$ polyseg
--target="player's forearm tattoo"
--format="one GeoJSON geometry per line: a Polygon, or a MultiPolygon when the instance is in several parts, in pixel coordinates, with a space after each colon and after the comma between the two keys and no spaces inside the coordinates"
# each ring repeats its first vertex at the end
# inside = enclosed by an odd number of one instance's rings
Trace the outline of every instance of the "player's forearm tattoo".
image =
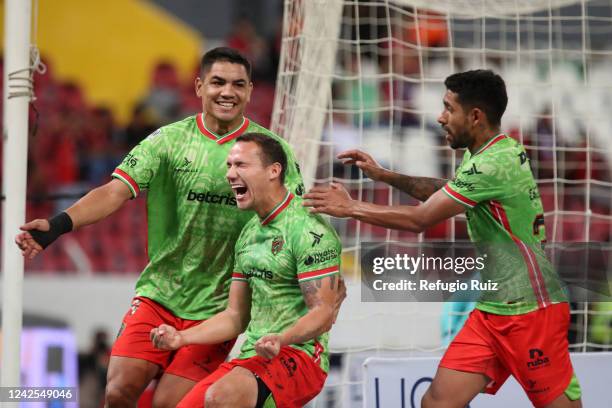
{"type": "Polygon", "coordinates": [[[309,281],[300,283],[300,287],[307,307],[311,309],[321,304],[322,301],[318,294],[321,279],[316,279],[318,280],[314,281],[319,283],[319,287],[317,287],[313,281],[309,281]]]}
{"type": "Polygon", "coordinates": [[[433,194],[444,186],[448,181],[447,179],[443,179],[426,177],[415,177],[394,173],[389,179],[389,184],[398,189],[421,201],[425,201],[433,194]]]}

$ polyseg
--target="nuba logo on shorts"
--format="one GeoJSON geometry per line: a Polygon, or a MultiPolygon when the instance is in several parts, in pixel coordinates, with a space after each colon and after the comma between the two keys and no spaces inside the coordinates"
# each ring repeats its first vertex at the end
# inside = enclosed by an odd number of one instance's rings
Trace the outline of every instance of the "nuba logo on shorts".
{"type": "Polygon", "coordinates": [[[543,351],[537,348],[529,349],[529,357],[531,361],[527,361],[527,367],[531,370],[551,364],[549,358],[545,356],[543,351]]]}

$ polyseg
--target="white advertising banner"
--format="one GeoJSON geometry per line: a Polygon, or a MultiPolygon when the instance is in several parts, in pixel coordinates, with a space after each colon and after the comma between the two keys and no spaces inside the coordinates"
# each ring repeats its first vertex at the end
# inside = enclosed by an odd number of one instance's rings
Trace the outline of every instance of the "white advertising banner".
{"type": "MultiPolygon", "coordinates": [[[[392,358],[371,357],[365,360],[363,365],[364,373],[364,408],[419,408],[421,399],[435,374],[440,358],[433,357],[392,358]]],[[[591,353],[572,353],[571,357],[574,368],[583,392],[582,402],[585,408],[594,408],[610,406],[612,369],[612,353],[606,352],[595,352],[591,353]]],[[[514,378],[510,377],[496,395],[480,394],[469,404],[469,408],[484,408],[494,406],[498,408],[519,408],[532,406],[524,392],[514,378]]]]}

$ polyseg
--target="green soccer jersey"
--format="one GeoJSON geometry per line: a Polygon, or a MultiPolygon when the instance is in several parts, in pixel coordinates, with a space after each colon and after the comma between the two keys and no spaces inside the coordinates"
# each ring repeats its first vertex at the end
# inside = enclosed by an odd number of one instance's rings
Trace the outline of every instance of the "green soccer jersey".
{"type": "MultiPolygon", "coordinates": [[[[233,279],[247,282],[251,291],[251,319],[245,333],[246,337],[239,359],[255,356],[254,343],[265,334],[280,333],[290,327],[300,318],[308,312],[300,287],[301,282],[318,279],[339,274],[341,251],[340,239],[333,227],[320,216],[311,214],[302,205],[302,200],[289,192],[280,204],[266,217],[262,220],[257,217],[252,218],[244,228],[236,245],[236,260],[233,279]]],[[[328,350],[328,333],[324,333],[315,339],[302,344],[290,345],[307,353],[326,373],[329,369],[328,350]]]]}
{"type": "Polygon", "coordinates": [[[559,302],[566,301],[566,296],[557,274],[546,257],[542,246],[546,239],[543,209],[537,185],[533,177],[524,147],[513,139],[502,134],[492,138],[473,155],[467,150],[457,171],[455,177],[444,186],[443,191],[452,198],[467,207],[466,214],[470,238],[487,256],[484,269],[481,273],[483,283],[488,280],[497,283],[498,291],[485,291],[476,307],[481,310],[496,314],[508,315],[521,314],[559,302]]]}
{"type": "Polygon", "coordinates": [[[303,190],[302,179],[294,155],[286,142],[266,129],[245,118],[238,128],[221,137],[206,128],[202,113],[161,128],[146,138],[129,153],[112,175],[126,183],[135,197],[143,190],[147,190],[148,248],[149,261],[136,284],[136,295],[152,299],[167,308],[178,317],[195,320],[206,319],[225,309],[234,259],[234,245],[244,225],[255,213],[237,209],[235,198],[226,177],[228,153],[238,136],[247,132],[260,132],[280,141],[288,157],[286,185],[295,194],[301,195],[303,190]]]}

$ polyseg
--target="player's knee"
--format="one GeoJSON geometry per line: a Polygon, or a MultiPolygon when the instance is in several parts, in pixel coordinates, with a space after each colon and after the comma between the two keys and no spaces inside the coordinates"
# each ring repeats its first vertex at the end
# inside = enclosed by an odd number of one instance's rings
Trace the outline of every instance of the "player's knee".
{"type": "Polygon", "coordinates": [[[235,389],[233,390],[229,387],[222,384],[217,383],[208,388],[205,394],[205,408],[225,408],[236,407],[240,406],[238,401],[236,397],[237,393],[235,389]]]}
{"type": "Polygon", "coordinates": [[[126,386],[121,386],[113,382],[109,382],[106,387],[105,394],[105,408],[114,408],[133,407],[136,403],[138,397],[137,393],[130,389],[126,386]]]}

